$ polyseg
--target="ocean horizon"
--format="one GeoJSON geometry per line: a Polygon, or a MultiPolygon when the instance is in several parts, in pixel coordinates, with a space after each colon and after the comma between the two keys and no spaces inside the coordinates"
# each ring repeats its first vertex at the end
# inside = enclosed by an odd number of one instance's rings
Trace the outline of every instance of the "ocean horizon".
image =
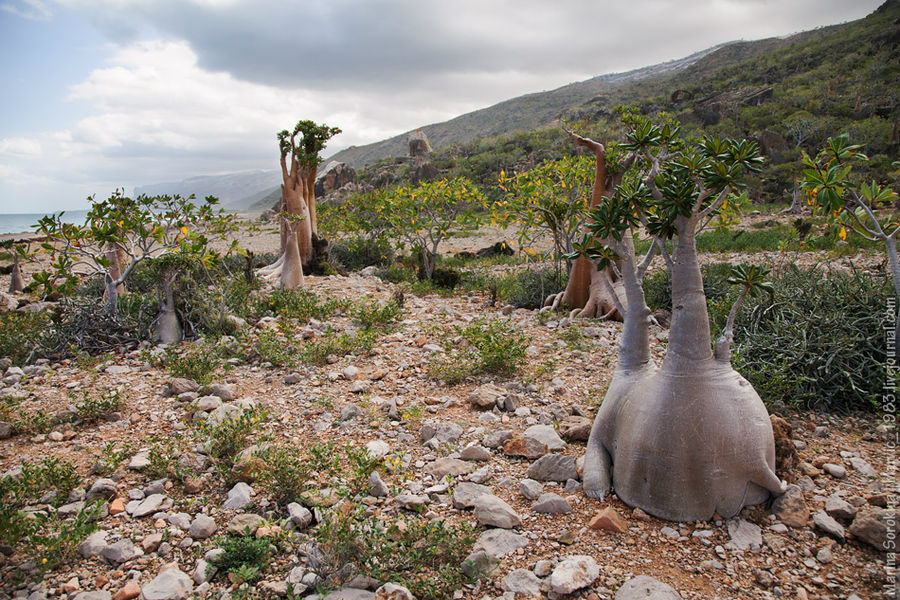
{"type": "Polygon", "coordinates": [[[52,211],[41,213],[16,213],[0,214],[0,234],[31,233],[35,232],[33,227],[44,216],[50,214],[56,214],[63,212],[62,221],[69,223],[82,223],[89,211],[82,209],[80,210],[52,211]]]}

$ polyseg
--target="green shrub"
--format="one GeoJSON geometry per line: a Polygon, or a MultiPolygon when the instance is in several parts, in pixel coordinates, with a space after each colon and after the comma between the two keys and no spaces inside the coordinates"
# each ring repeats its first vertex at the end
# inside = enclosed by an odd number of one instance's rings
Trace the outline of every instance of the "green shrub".
{"type": "Polygon", "coordinates": [[[308,341],[302,345],[299,351],[299,360],[307,364],[322,365],[327,363],[329,355],[339,357],[351,354],[365,354],[371,351],[377,339],[377,332],[369,329],[364,329],[353,332],[336,334],[330,330],[323,336],[315,340],[308,341]]]}
{"type": "Polygon", "coordinates": [[[214,557],[210,562],[211,566],[227,574],[232,574],[241,583],[254,581],[268,564],[268,560],[274,551],[270,541],[267,537],[256,538],[252,536],[228,536],[219,539],[219,547],[223,552],[214,557]]]}
{"type": "Polygon", "coordinates": [[[175,377],[180,377],[190,379],[202,384],[212,383],[213,375],[220,365],[219,359],[211,349],[202,345],[196,345],[185,352],[181,353],[172,348],[168,348],[163,361],[169,373],[175,377]]]}
{"type": "Polygon", "coordinates": [[[86,423],[93,423],[98,421],[107,415],[120,409],[125,401],[117,391],[104,394],[98,398],[92,398],[87,392],[83,392],[82,400],[76,406],[76,410],[77,418],[86,423]]]}
{"type": "Polygon", "coordinates": [[[735,326],[735,366],[753,385],[768,404],[842,411],[879,409],[881,394],[888,381],[885,332],[883,328],[886,310],[895,295],[888,279],[859,273],[825,272],[815,269],[803,270],[790,266],[772,279],[776,291],[771,303],[768,298],[748,299],[740,313],[735,326]]]}
{"type": "MultiPolygon", "coordinates": [[[[488,373],[508,376],[514,374],[525,357],[525,351],[530,341],[528,337],[506,320],[479,320],[466,327],[455,327],[455,333],[465,341],[466,345],[462,347],[452,341],[445,343],[446,354],[435,358],[428,365],[429,374],[449,384],[458,383],[470,375],[488,373]]],[[[450,339],[450,332],[446,331],[445,338],[450,339]]]]}
{"type": "Polygon", "coordinates": [[[277,367],[292,367],[297,364],[299,348],[295,345],[279,335],[274,331],[265,331],[260,333],[254,345],[255,351],[262,361],[268,362],[277,367]]]}
{"type": "Polygon", "coordinates": [[[255,314],[262,315],[282,316],[306,322],[313,318],[323,320],[348,307],[347,301],[327,297],[323,298],[303,288],[294,289],[276,289],[270,295],[257,299],[255,306],[255,314]]]}
{"type": "Polygon", "coordinates": [[[0,315],[0,357],[8,357],[15,365],[22,365],[36,356],[40,356],[46,340],[46,332],[50,319],[43,313],[38,313],[11,311],[0,315]]]}
{"type": "Polygon", "coordinates": [[[240,414],[223,419],[220,423],[211,423],[207,421],[203,421],[196,427],[203,441],[208,457],[216,471],[226,483],[230,483],[232,479],[232,469],[238,454],[250,445],[252,440],[256,443],[261,443],[261,439],[253,440],[253,436],[258,426],[268,418],[268,411],[263,408],[258,407],[248,410],[243,410],[240,414]]]}
{"type": "Polygon", "coordinates": [[[398,321],[402,315],[402,308],[396,300],[392,300],[386,303],[382,304],[375,301],[365,296],[352,310],[352,319],[355,324],[362,328],[367,330],[374,329],[388,329],[398,321]]]}
{"type": "Polygon", "coordinates": [[[528,269],[505,279],[498,281],[498,297],[517,308],[537,309],[542,307],[545,299],[551,295],[564,291],[567,283],[567,276],[564,270],[558,270],[552,267],[541,267],[543,268],[528,269]]]}
{"type": "Polygon", "coordinates": [[[329,255],[331,260],[349,271],[357,271],[369,266],[386,267],[392,264],[395,258],[395,254],[393,246],[387,238],[382,236],[371,238],[364,236],[357,236],[345,241],[334,242],[329,247],[329,255]]]}
{"type": "Polygon", "coordinates": [[[326,585],[335,586],[341,583],[334,575],[346,564],[352,564],[360,571],[380,581],[391,581],[400,583],[409,589],[415,597],[421,600],[443,600],[451,597],[469,581],[460,568],[474,545],[474,526],[465,523],[457,525],[443,520],[428,520],[417,516],[403,517],[391,523],[385,524],[367,515],[362,507],[357,506],[351,511],[327,510],[325,520],[317,529],[317,538],[326,555],[330,569],[322,574],[326,577],[326,585]]]}

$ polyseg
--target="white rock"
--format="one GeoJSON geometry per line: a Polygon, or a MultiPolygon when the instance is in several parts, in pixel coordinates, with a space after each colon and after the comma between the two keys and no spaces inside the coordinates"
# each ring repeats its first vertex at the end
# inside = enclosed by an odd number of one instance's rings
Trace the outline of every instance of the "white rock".
{"type": "Polygon", "coordinates": [[[552,591],[558,594],[569,594],[576,590],[584,588],[592,584],[599,577],[600,567],[592,557],[584,555],[575,555],[566,558],[558,564],[551,574],[549,582],[552,591]]]}

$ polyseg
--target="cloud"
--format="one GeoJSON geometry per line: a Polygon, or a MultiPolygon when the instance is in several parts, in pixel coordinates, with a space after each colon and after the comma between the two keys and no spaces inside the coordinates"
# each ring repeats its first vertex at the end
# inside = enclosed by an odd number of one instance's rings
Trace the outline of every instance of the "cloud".
{"type": "Polygon", "coordinates": [[[7,2],[0,4],[0,10],[4,11],[22,18],[39,21],[50,19],[54,15],[42,0],[21,0],[17,3],[7,2]]]}

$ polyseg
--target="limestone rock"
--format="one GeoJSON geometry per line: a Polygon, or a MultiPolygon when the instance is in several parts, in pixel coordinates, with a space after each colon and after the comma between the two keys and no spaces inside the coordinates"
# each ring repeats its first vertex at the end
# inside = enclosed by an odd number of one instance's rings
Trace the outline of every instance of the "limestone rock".
{"type": "Polygon", "coordinates": [[[447,475],[458,476],[468,474],[475,470],[475,466],[470,462],[452,458],[443,458],[435,461],[425,468],[425,472],[439,479],[447,475]]]}
{"type": "Polygon", "coordinates": [[[857,512],[857,509],[840,497],[836,495],[830,495],[825,502],[825,512],[837,519],[845,519],[849,520],[854,518],[857,512]]]}
{"type": "Polygon", "coordinates": [[[510,456],[517,456],[532,459],[537,459],[548,453],[548,447],[544,443],[534,438],[519,437],[506,441],[503,447],[504,453],[510,456]]]}
{"type": "Polygon", "coordinates": [[[190,598],[193,593],[194,587],[191,577],[181,571],[177,568],[171,568],[163,571],[142,588],[142,598],[145,600],[180,600],[190,598]]]}
{"type": "Polygon", "coordinates": [[[889,527],[889,521],[896,527],[897,515],[891,511],[886,509],[873,508],[859,511],[849,528],[849,532],[856,538],[870,545],[881,552],[888,552],[887,546],[889,527]]]}
{"type": "Polygon", "coordinates": [[[512,571],[502,580],[502,587],[505,591],[514,593],[528,598],[541,597],[541,581],[531,570],[519,568],[512,571]]]}
{"type": "Polygon", "coordinates": [[[479,536],[473,549],[474,552],[483,551],[495,558],[501,558],[515,551],[528,545],[529,541],[527,537],[504,529],[488,529],[479,536]]]}
{"type": "Polygon", "coordinates": [[[404,586],[394,583],[389,582],[378,588],[375,592],[375,600],[415,600],[415,599],[411,592],[404,586]]]}
{"type": "Polygon", "coordinates": [[[845,537],[845,532],[843,526],[826,513],[824,510],[819,510],[813,517],[814,525],[826,533],[839,540],[843,541],[845,537]]]}
{"type": "Polygon", "coordinates": [[[529,478],[541,481],[553,481],[564,482],[569,479],[578,479],[578,475],[575,467],[575,457],[555,454],[549,454],[540,458],[531,465],[527,472],[529,478]]]}
{"type": "Polygon", "coordinates": [[[521,518],[508,504],[498,497],[490,494],[486,494],[476,498],[474,506],[474,514],[479,523],[486,526],[498,527],[508,529],[516,526],[521,522],[521,518]]]}
{"type": "Polygon", "coordinates": [[[490,487],[470,482],[460,482],[454,489],[452,496],[452,503],[455,508],[459,509],[470,508],[474,506],[476,501],[480,496],[491,493],[490,487]]]}
{"type": "Polygon", "coordinates": [[[522,436],[527,439],[534,439],[543,444],[551,451],[562,450],[566,448],[566,443],[560,438],[555,429],[548,425],[534,425],[527,428],[522,436]]]}
{"type": "Polygon", "coordinates": [[[143,551],[135,547],[130,538],[123,538],[115,543],[103,547],[101,551],[102,556],[112,563],[117,564],[122,564],[139,556],[143,555],[143,551]]]}
{"type": "Polygon", "coordinates": [[[497,400],[506,395],[506,390],[490,384],[486,384],[477,388],[470,393],[468,399],[471,404],[480,409],[491,409],[497,405],[497,400]]]}
{"type": "Polygon", "coordinates": [[[672,587],[649,576],[642,575],[632,578],[620,587],[615,596],[615,600],[681,600],[679,593],[672,587]]]}
{"type": "Polygon", "coordinates": [[[564,418],[559,425],[559,432],[562,437],[575,441],[587,441],[592,427],[592,422],[589,418],[575,415],[571,415],[564,418]]]}
{"type": "Polygon", "coordinates": [[[810,515],[810,511],[803,496],[803,493],[799,486],[792,484],[787,486],[785,493],[774,500],[772,507],[772,512],[786,525],[793,528],[801,528],[805,527],[810,515]]]}
{"type": "Polygon", "coordinates": [[[728,522],[728,531],[731,539],[727,546],[733,549],[741,551],[749,550],[760,551],[762,544],[762,537],[760,527],[743,519],[733,519],[728,522]]]}
{"type": "Polygon", "coordinates": [[[191,523],[188,530],[190,537],[197,539],[204,539],[209,537],[214,534],[217,528],[215,520],[207,515],[203,514],[198,514],[191,523]]]}
{"type": "Polygon", "coordinates": [[[584,555],[568,556],[556,566],[549,578],[550,587],[553,592],[559,594],[568,594],[591,585],[600,576],[600,567],[592,557],[584,555]]]}
{"type": "Polygon", "coordinates": [[[251,496],[254,494],[252,488],[247,484],[243,482],[237,482],[227,494],[224,508],[236,510],[244,508],[251,503],[251,496]]]}
{"type": "Polygon", "coordinates": [[[555,493],[548,492],[541,495],[532,507],[532,511],[537,513],[554,514],[570,513],[573,509],[571,505],[567,500],[555,493]]]}

